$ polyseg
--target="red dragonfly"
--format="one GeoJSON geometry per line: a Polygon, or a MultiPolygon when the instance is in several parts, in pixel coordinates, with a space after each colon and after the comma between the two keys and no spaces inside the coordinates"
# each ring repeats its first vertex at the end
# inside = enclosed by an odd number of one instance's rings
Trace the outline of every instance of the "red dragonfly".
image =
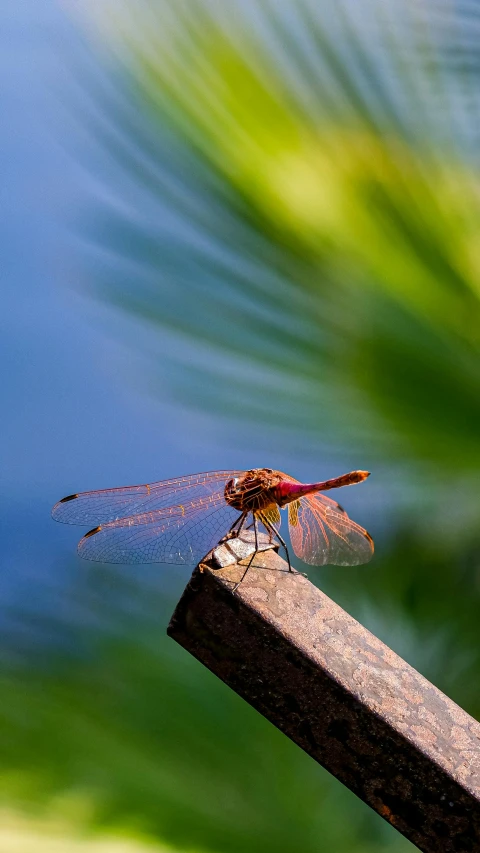
{"type": "MultiPolygon", "coordinates": [[[[110,563],[162,563],[195,565],[221,541],[240,535],[244,528],[253,526],[257,548],[259,528],[284,545],[290,571],[291,565],[287,547],[279,532],[281,520],[280,510],[288,506],[288,522],[291,541],[295,555],[310,565],[358,565],[369,561],[374,553],[373,541],[366,531],[350,519],[342,507],[323,493],[328,490],[361,482],[369,476],[368,472],[356,471],[322,482],[303,484],[286,474],[265,467],[244,471],[215,471],[142,485],[85,492],[65,497],[53,507],[52,516],[56,521],[72,524],[96,524],[79,542],[78,554],[85,559],[110,563]]],[[[255,555],[256,550],[252,555],[247,571],[255,555]]]]}

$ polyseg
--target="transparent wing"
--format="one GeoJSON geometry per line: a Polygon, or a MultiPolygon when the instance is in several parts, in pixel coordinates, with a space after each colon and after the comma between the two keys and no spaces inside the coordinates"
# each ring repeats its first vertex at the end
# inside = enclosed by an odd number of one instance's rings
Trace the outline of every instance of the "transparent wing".
{"type": "Polygon", "coordinates": [[[239,516],[239,512],[226,504],[222,494],[220,498],[199,501],[140,514],[117,520],[98,527],[86,534],[79,542],[78,552],[81,557],[89,560],[113,563],[164,563],[194,565],[213,548],[228,531],[233,523],[239,516]]]}
{"type": "Polygon", "coordinates": [[[371,559],[374,549],[373,541],[367,531],[351,520],[343,509],[336,502],[322,494],[305,497],[289,505],[289,531],[293,549],[296,555],[305,562],[312,565],[357,565],[365,563],[371,559]]]}
{"type": "Polygon", "coordinates": [[[202,498],[208,499],[222,495],[226,482],[233,477],[239,476],[244,472],[232,471],[215,471],[147,484],[86,492],[68,496],[60,501],[53,507],[52,516],[56,521],[72,524],[98,525],[146,512],[184,503],[192,503],[202,498]]]}

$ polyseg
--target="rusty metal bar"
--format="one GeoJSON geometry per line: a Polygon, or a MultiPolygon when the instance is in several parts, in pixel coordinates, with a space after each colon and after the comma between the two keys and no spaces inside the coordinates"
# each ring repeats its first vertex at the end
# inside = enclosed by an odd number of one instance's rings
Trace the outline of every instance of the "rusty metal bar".
{"type": "Polygon", "coordinates": [[[234,594],[232,588],[243,572],[246,561],[218,569],[249,550],[233,555],[228,544],[195,569],[176,609],[167,632],[172,637],[425,853],[480,853],[480,725],[299,573],[289,573],[285,561],[271,548],[257,555],[245,580],[234,594]]]}

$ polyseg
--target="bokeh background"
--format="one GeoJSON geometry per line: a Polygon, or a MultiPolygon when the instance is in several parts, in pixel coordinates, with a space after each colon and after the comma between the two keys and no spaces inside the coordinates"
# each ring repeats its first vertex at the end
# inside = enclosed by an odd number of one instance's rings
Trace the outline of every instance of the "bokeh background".
{"type": "Polygon", "coordinates": [[[476,0],[347,0],[319,4],[309,0],[86,0],[82,2],[4,0],[0,14],[3,190],[0,239],[2,258],[2,554],[0,626],[0,847],[3,853],[141,853],[145,851],[405,853],[413,847],[164,635],[167,621],[190,573],[176,566],[116,567],[79,563],[74,550],[81,531],[52,524],[49,509],[58,498],[74,491],[143,482],[215,468],[277,467],[307,481],[362,467],[374,472],[368,483],[341,495],[348,512],[371,531],[378,547],[372,564],[354,569],[309,568],[310,578],[473,715],[480,713],[480,523],[480,256],[479,227],[480,8],[476,0]]]}

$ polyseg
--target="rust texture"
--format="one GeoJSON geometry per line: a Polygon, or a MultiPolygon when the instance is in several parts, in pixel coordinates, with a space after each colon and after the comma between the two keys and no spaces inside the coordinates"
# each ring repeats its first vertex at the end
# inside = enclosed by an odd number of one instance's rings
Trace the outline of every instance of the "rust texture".
{"type": "Polygon", "coordinates": [[[178,642],[425,853],[462,853],[480,850],[480,725],[299,573],[288,573],[286,563],[273,549],[259,553],[244,582],[234,594],[232,588],[243,572],[242,563],[215,570],[214,558],[196,568],[173,615],[167,633],[178,642]]]}

